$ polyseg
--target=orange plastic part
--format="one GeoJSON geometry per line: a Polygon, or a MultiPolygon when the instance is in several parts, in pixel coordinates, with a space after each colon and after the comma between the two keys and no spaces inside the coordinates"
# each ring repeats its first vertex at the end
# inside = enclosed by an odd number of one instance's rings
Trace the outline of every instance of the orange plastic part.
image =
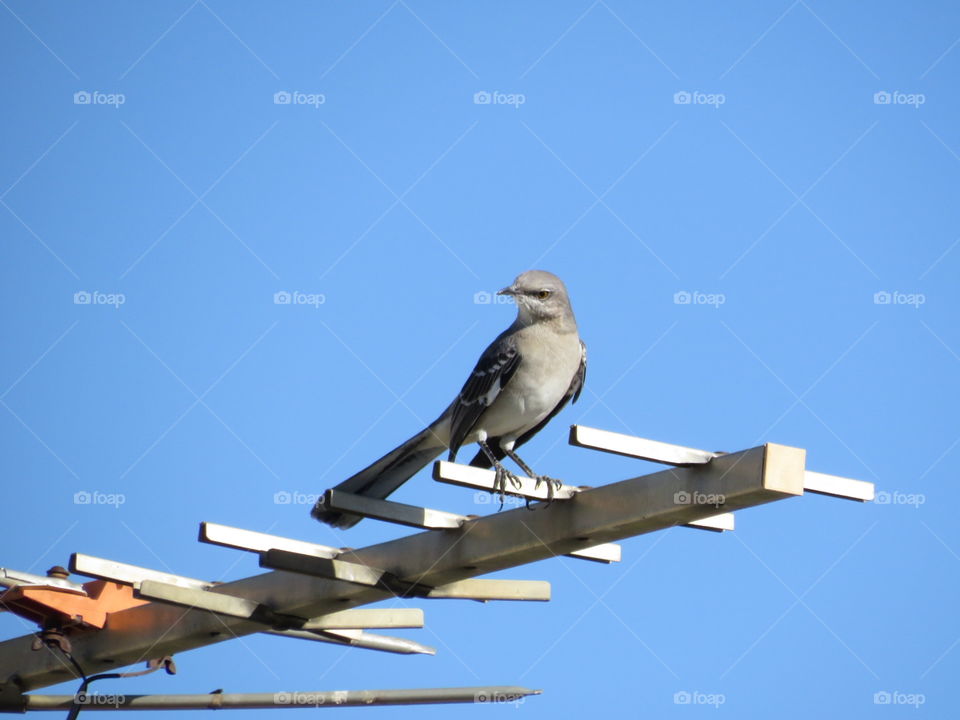
{"type": "Polygon", "coordinates": [[[97,628],[104,628],[109,613],[147,604],[149,602],[134,597],[132,587],[104,580],[94,580],[83,585],[86,595],[73,590],[51,586],[16,586],[0,595],[0,602],[8,609],[18,615],[38,624],[42,627],[76,625],[97,628]]]}

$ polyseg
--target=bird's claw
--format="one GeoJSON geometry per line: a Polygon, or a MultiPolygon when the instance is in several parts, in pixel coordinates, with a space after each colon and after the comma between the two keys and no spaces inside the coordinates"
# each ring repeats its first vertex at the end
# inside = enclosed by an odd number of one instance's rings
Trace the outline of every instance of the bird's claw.
{"type": "Polygon", "coordinates": [[[522,485],[522,481],[514,473],[501,466],[495,469],[494,492],[499,495],[500,503],[498,510],[502,510],[506,493],[506,482],[509,480],[514,487],[519,489],[522,485]]]}
{"type": "Polygon", "coordinates": [[[535,488],[539,488],[542,483],[547,483],[552,484],[554,490],[559,490],[562,486],[562,481],[545,475],[539,475],[535,477],[535,488]]]}
{"type": "Polygon", "coordinates": [[[553,501],[556,490],[557,492],[562,486],[562,481],[543,475],[536,476],[535,488],[539,488],[542,483],[546,483],[547,487],[547,506],[553,501]]]}

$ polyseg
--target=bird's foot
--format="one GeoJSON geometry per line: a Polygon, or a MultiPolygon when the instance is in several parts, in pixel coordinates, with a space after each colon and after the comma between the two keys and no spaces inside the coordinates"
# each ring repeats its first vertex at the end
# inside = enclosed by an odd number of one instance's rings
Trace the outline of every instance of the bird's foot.
{"type": "Polygon", "coordinates": [[[542,482],[547,484],[547,506],[553,501],[555,492],[559,490],[562,486],[562,481],[550,477],[545,475],[538,475],[535,479],[535,488],[539,488],[542,482]]]}
{"type": "Polygon", "coordinates": [[[494,492],[499,495],[500,501],[500,505],[498,511],[502,510],[506,493],[506,484],[508,480],[514,488],[520,488],[522,485],[520,478],[506,468],[499,464],[495,469],[494,492]]]}

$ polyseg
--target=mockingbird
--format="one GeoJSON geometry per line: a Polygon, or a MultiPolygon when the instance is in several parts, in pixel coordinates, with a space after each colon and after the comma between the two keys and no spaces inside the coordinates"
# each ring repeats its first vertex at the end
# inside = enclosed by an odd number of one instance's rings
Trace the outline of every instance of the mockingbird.
{"type": "MultiPolygon", "coordinates": [[[[551,499],[554,480],[535,473],[514,451],[535,435],[571,400],[576,403],[584,384],[586,368],[586,347],[580,339],[565,285],[557,276],[545,271],[532,270],[519,275],[513,283],[496,294],[511,296],[517,307],[516,321],[488,346],[455,400],[432,424],[366,468],[336,486],[335,490],[384,499],[448,448],[450,461],[454,461],[460,446],[476,442],[480,448],[470,465],[495,469],[497,486],[502,495],[507,480],[518,486],[518,477],[500,463],[507,455],[530,477],[547,483],[551,499]]],[[[316,520],[347,529],[362,520],[360,516],[325,509],[321,501],[311,511],[316,520]]]]}

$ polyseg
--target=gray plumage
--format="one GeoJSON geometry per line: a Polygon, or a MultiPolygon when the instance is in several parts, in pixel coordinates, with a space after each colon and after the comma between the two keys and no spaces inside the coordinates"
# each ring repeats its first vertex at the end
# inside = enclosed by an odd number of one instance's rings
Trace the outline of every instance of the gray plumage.
{"type": "MultiPolygon", "coordinates": [[[[498,462],[508,455],[529,475],[542,480],[516,455],[515,450],[535,435],[570,401],[576,402],[584,385],[586,368],[586,349],[579,337],[576,322],[565,286],[559,278],[549,272],[533,270],[522,274],[497,294],[512,296],[518,308],[516,321],[495,339],[484,352],[458,395],[446,410],[429,426],[372,464],[336,486],[336,490],[384,499],[447,449],[449,460],[454,460],[461,446],[476,442],[481,448],[470,464],[496,470],[499,482],[516,477],[498,462]]],[[[351,527],[361,520],[360,516],[328,510],[318,503],[311,513],[318,520],[342,528],[351,527]]]]}

